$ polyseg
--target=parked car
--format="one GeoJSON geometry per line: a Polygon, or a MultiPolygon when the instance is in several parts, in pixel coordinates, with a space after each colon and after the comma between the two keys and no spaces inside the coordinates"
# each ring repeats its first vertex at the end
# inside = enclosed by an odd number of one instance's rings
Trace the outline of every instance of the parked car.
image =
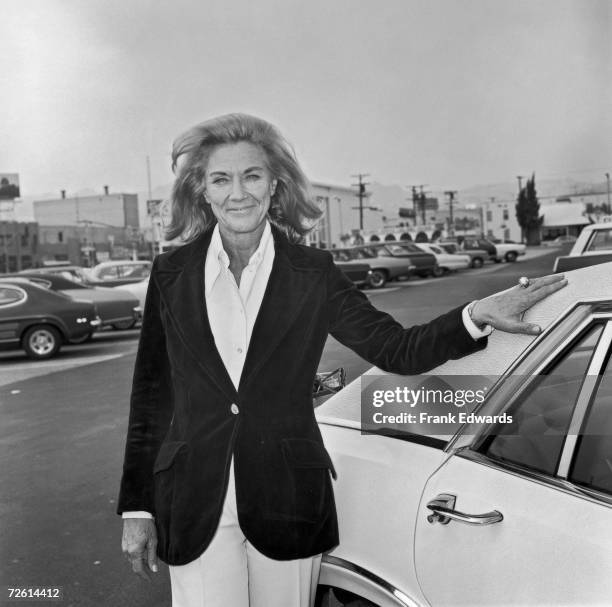
{"type": "Polygon", "coordinates": [[[363,263],[356,264],[339,262],[335,262],[335,265],[342,270],[349,279],[357,286],[362,287],[369,285],[371,282],[372,272],[369,264],[363,263]]]}
{"type": "Polygon", "coordinates": [[[118,330],[126,330],[132,328],[142,316],[142,309],[137,298],[130,293],[124,292],[113,288],[92,286],[74,281],[57,274],[37,273],[32,272],[25,274],[17,274],[12,276],[22,276],[46,288],[63,293],[74,299],[87,300],[95,304],[103,326],[109,326],[118,330]]]}
{"type": "Polygon", "coordinates": [[[415,266],[414,273],[420,277],[437,276],[439,275],[435,256],[428,252],[422,250],[414,243],[403,241],[397,241],[376,245],[379,256],[384,257],[410,259],[411,263],[415,266]]]}
{"type": "Polygon", "coordinates": [[[602,222],[584,227],[567,256],[561,256],[556,259],[553,269],[554,272],[563,272],[574,269],[602,263],[612,261],[612,222],[602,222]]]}
{"type": "Polygon", "coordinates": [[[470,267],[474,268],[478,268],[482,267],[485,261],[489,259],[489,254],[486,250],[480,249],[470,249],[462,250],[456,242],[448,242],[444,241],[435,243],[435,244],[443,249],[448,253],[453,254],[461,254],[469,256],[471,261],[470,267]]]}
{"type": "Polygon", "coordinates": [[[499,263],[504,260],[508,262],[514,262],[520,256],[525,255],[527,247],[523,244],[513,243],[501,243],[495,244],[487,239],[483,238],[465,237],[461,244],[461,249],[465,251],[478,249],[487,251],[490,259],[497,263],[499,263]]]}
{"type": "Polygon", "coordinates": [[[63,343],[80,339],[99,328],[100,322],[94,303],[77,301],[68,296],[37,285],[25,279],[0,278],[0,345],[1,349],[22,348],[31,359],[41,360],[50,358],[58,353],[63,343]]]}
{"type": "Polygon", "coordinates": [[[358,247],[330,249],[330,251],[336,263],[342,263],[348,265],[360,265],[367,263],[371,269],[371,274],[369,280],[369,285],[373,288],[383,288],[388,281],[401,277],[408,277],[414,272],[415,268],[414,264],[408,259],[379,255],[379,248],[372,246],[360,246],[358,247]]]}
{"type": "Polygon", "coordinates": [[[449,272],[470,267],[472,263],[472,258],[466,254],[453,254],[449,253],[439,246],[434,244],[424,243],[416,243],[417,247],[435,256],[437,266],[434,271],[434,276],[440,276],[449,272]]]}
{"type": "MultiPolygon", "coordinates": [[[[566,273],[570,285],[528,310],[525,320],[539,323],[545,330],[537,337],[494,332],[486,349],[465,358],[446,363],[426,375],[406,379],[373,369],[319,406],[316,412],[323,438],[337,473],[335,489],[341,544],[322,558],[319,605],[335,604],[324,595],[336,590],[343,603],[387,607],[458,605],[516,606],[539,605],[609,605],[612,601],[612,420],[612,263],[566,273]],[[400,386],[407,380],[453,387],[488,380],[490,386],[479,405],[446,405],[456,411],[481,416],[483,423],[455,421],[437,431],[418,424],[392,429],[375,424],[371,400],[361,398],[372,385],[400,386]]],[[[411,408],[407,403],[396,410],[436,412],[437,405],[411,408]]]]}
{"type": "Polygon", "coordinates": [[[44,266],[40,268],[34,268],[23,270],[19,273],[24,274],[36,274],[41,273],[58,275],[87,285],[91,279],[89,272],[90,269],[74,265],[59,265],[57,266],[44,266]]]}
{"type": "Polygon", "coordinates": [[[553,239],[548,240],[544,240],[541,242],[541,246],[546,247],[560,247],[565,245],[574,244],[577,240],[575,236],[571,235],[561,235],[553,239]]]}
{"type": "Polygon", "coordinates": [[[119,291],[127,292],[138,299],[140,308],[144,312],[145,303],[146,297],[146,293],[148,288],[150,276],[144,279],[138,282],[121,285],[122,286],[112,287],[112,289],[119,291]]]}
{"type": "Polygon", "coordinates": [[[90,284],[102,284],[110,287],[139,282],[148,277],[150,273],[152,264],[150,261],[114,260],[100,263],[95,266],[88,271],[90,284]]]}

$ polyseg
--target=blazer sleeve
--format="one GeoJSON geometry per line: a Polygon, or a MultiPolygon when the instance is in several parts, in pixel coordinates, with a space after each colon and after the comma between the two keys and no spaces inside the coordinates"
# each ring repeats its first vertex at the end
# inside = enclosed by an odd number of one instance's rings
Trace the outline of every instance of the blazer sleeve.
{"type": "Polygon", "coordinates": [[[487,337],[476,340],[469,334],[462,320],[462,311],[466,304],[451,310],[426,324],[405,328],[388,314],[375,308],[368,299],[342,272],[330,259],[328,278],[329,333],[340,342],[374,365],[387,372],[406,375],[424,373],[451,359],[459,358],[485,348],[487,344],[487,337]]]}
{"type": "Polygon", "coordinates": [[[161,317],[161,304],[158,286],[156,280],[156,259],[153,264],[146,298],[140,338],[133,375],[129,419],[122,476],[118,502],[117,513],[121,514],[125,511],[147,511],[154,514],[153,495],[153,465],[163,439],[168,429],[173,411],[173,399],[165,333],[161,317]]]}

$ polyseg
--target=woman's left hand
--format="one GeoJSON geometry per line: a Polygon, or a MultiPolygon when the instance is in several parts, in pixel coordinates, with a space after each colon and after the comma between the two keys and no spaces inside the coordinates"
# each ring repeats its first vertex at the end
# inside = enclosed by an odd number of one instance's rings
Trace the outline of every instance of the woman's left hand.
{"type": "Polygon", "coordinates": [[[505,291],[494,294],[475,303],[471,311],[471,317],[476,325],[489,325],[499,330],[514,333],[523,333],[537,336],[541,331],[541,327],[536,324],[523,322],[522,317],[523,313],[533,305],[566,286],[568,282],[563,275],[559,274],[529,280],[529,286],[525,287],[518,285],[505,291]]]}

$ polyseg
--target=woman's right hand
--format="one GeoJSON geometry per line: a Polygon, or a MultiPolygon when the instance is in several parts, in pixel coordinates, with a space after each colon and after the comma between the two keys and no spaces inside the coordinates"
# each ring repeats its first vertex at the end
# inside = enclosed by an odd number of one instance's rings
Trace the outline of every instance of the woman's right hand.
{"type": "Polygon", "coordinates": [[[156,554],[157,542],[157,537],[155,525],[153,519],[145,518],[125,518],[124,521],[122,541],[122,551],[131,564],[134,572],[145,580],[150,581],[150,579],[147,568],[154,572],[158,571],[156,554]]]}

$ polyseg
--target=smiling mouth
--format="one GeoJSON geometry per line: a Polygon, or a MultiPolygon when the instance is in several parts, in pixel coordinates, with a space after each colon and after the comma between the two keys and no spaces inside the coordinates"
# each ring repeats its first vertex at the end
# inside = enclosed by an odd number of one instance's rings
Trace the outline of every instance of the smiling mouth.
{"type": "Polygon", "coordinates": [[[232,208],[226,209],[229,211],[227,212],[238,213],[243,213],[248,211],[254,208],[256,206],[254,205],[249,205],[249,206],[237,208],[232,208]]]}

